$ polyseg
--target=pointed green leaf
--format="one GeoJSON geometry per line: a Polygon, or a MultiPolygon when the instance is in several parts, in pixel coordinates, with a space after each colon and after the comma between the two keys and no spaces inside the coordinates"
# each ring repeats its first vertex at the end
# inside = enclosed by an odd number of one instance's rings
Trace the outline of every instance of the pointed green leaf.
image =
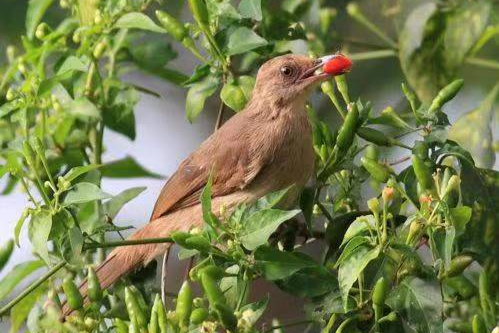
{"type": "Polygon", "coordinates": [[[157,25],[146,15],[142,13],[138,12],[133,12],[122,15],[114,24],[114,28],[126,28],[130,29],[133,28],[155,32],[162,33],[166,33],[166,30],[161,27],[157,25]]]}
{"type": "Polygon", "coordinates": [[[254,254],[257,264],[261,269],[264,277],[268,280],[279,280],[287,277],[299,270],[308,267],[313,267],[317,265],[311,258],[302,253],[296,252],[284,252],[274,248],[266,246],[261,246],[256,250],[254,254]]]}
{"type": "Polygon", "coordinates": [[[44,262],[41,260],[34,260],[18,264],[11,269],[0,281],[0,299],[4,300],[16,286],[28,276],[37,270],[45,266],[44,262]]]}
{"type": "Polygon", "coordinates": [[[91,183],[86,182],[82,182],[75,185],[68,191],[64,200],[64,205],[79,204],[98,200],[107,199],[113,196],[104,192],[96,185],[91,183]]]}
{"type": "Polygon", "coordinates": [[[36,252],[46,263],[50,263],[49,258],[47,243],[50,233],[52,226],[52,217],[50,213],[46,211],[42,210],[32,215],[30,223],[28,229],[28,236],[32,244],[34,252],[36,252]]]}
{"type": "Polygon", "coordinates": [[[106,215],[113,219],[115,218],[118,213],[122,208],[125,204],[132,200],[144,191],[147,187],[136,187],[125,190],[104,203],[103,208],[106,215]]]}
{"type": "Polygon", "coordinates": [[[139,178],[143,177],[148,178],[155,178],[159,179],[164,177],[156,173],[150,171],[146,169],[142,166],[132,157],[129,156],[122,159],[113,161],[105,164],[101,168],[102,176],[110,178],[139,178]]]}

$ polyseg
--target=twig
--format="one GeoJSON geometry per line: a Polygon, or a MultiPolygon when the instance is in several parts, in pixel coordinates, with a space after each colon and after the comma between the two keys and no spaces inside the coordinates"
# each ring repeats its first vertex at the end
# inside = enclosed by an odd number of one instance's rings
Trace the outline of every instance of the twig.
{"type": "Polygon", "coordinates": [[[291,323],[274,326],[271,327],[263,332],[264,333],[269,333],[275,330],[283,328],[295,326],[308,324],[317,322],[313,320],[302,320],[300,321],[293,322],[291,323]]]}
{"type": "Polygon", "coordinates": [[[45,274],[41,277],[35,282],[29,286],[22,292],[16,297],[0,309],[0,318],[4,315],[13,307],[17,304],[27,296],[48,279],[66,265],[66,261],[61,261],[53,267],[45,274]]]}
{"type": "Polygon", "coordinates": [[[164,237],[162,238],[153,238],[135,239],[129,240],[115,241],[99,243],[85,244],[83,250],[102,248],[116,247],[123,246],[130,246],[147,244],[168,243],[174,243],[173,239],[170,237],[164,237]]]}
{"type": "Polygon", "coordinates": [[[217,119],[215,125],[214,132],[215,132],[220,128],[222,124],[223,116],[225,108],[225,104],[221,99],[218,112],[217,119]]]}
{"type": "Polygon", "coordinates": [[[472,65],[488,68],[495,69],[499,69],[499,62],[494,60],[480,58],[472,57],[466,59],[466,63],[472,65]]]}
{"type": "Polygon", "coordinates": [[[395,165],[402,163],[409,160],[412,157],[408,156],[404,156],[406,157],[401,158],[390,163],[388,164],[392,166],[395,165]]]}
{"type": "Polygon", "coordinates": [[[394,57],[396,57],[398,53],[394,50],[390,49],[385,49],[387,50],[370,51],[350,54],[349,57],[354,61],[368,60],[375,59],[394,57]]]}

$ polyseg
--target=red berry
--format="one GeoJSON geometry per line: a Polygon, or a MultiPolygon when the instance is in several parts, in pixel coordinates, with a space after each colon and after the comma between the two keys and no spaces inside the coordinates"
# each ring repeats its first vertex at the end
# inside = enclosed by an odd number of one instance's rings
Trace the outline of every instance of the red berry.
{"type": "Polygon", "coordinates": [[[338,55],[333,56],[329,61],[324,64],[323,68],[324,72],[329,74],[332,75],[339,75],[343,74],[347,72],[351,69],[352,63],[352,61],[347,57],[341,54],[336,54],[338,55]]]}

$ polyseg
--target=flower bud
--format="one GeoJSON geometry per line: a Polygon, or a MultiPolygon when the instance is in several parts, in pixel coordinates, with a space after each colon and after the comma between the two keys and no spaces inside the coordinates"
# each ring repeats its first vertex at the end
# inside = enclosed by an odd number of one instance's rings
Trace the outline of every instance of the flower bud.
{"type": "Polygon", "coordinates": [[[424,225],[417,220],[413,220],[409,227],[409,231],[407,235],[406,242],[407,245],[410,245],[415,241],[419,234],[423,226],[424,225]]]}
{"type": "Polygon", "coordinates": [[[446,186],[443,194],[442,197],[444,197],[453,191],[457,191],[459,190],[461,181],[459,176],[455,175],[452,175],[449,180],[446,186]]]}
{"type": "Polygon", "coordinates": [[[380,206],[379,201],[375,196],[374,198],[372,198],[367,201],[367,205],[370,211],[374,213],[375,214],[379,213],[380,206]]]}
{"type": "Polygon", "coordinates": [[[391,200],[393,197],[394,193],[394,189],[391,187],[388,186],[384,188],[382,192],[382,198],[384,202],[384,203],[388,204],[391,200]]]}
{"type": "Polygon", "coordinates": [[[5,95],[7,101],[11,101],[15,99],[17,97],[17,93],[13,88],[9,88],[6,93],[6,97],[5,95]]]}
{"type": "Polygon", "coordinates": [[[36,38],[40,39],[41,40],[44,38],[49,30],[49,28],[48,26],[44,21],[37,26],[35,33],[36,38]]]}

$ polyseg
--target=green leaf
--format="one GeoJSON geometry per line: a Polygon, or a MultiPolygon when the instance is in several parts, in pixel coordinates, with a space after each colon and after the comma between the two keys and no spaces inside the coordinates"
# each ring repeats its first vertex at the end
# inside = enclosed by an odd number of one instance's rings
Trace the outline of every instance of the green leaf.
{"type": "Polygon", "coordinates": [[[166,30],[161,27],[157,25],[146,15],[142,13],[138,12],[130,12],[132,13],[127,13],[122,16],[118,19],[114,25],[114,28],[126,28],[130,29],[134,28],[149,31],[161,33],[166,33],[166,30]]]}
{"type": "Polygon", "coordinates": [[[104,203],[103,208],[106,215],[113,219],[115,218],[118,213],[122,208],[125,204],[132,200],[144,191],[147,187],[136,187],[125,190],[104,203]]]}
{"type": "Polygon", "coordinates": [[[261,21],[262,19],[262,15],[261,0],[242,0],[239,5],[238,8],[239,13],[240,13],[243,18],[249,18],[253,19],[257,21],[261,21]]]}
{"type": "Polygon", "coordinates": [[[221,279],[220,284],[220,288],[223,292],[229,306],[235,308],[236,308],[242,293],[245,293],[244,297],[243,302],[245,302],[248,295],[247,293],[249,285],[248,286],[249,280],[243,280],[242,275],[238,275],[240,271],[240,267],[236,265],[232,265],[225,270],[226,273],[234,276],[226,276],[221,279]]]}
{"type": "Polygon", "coordinates": [[[251,316],[245,318],[248,322],[250,325],[254,325],[263,314],[265,311],[268,305],[269,301],[269,297],[267,295],[267,297],[263,299],[256,302],[251,303],[241,307],[240,312],[242,313],[247,310],[251,310],[251,316]]]}
{"type": "Polygon", "coordinates": [[[27,35],[29,39],[33,39],[35,31],[37,27],[44,15],[49,6],[52,4],[53,0],[29,0],[28,7],[26,17],[26,29],[27,35]]]}
{"type": "Polygon", "coordinates": [[[0,106],[0,118],[1,118],[9,114],[13,111],[17,109],[18,109],[18,103],[15,101],[11,102],[9,102],[5,103],[0,106]]]}
{"type": "Polygon", "coordinates": [[[94,170],[100,167],[100,165],[93,164],[89,164],[89,165],[75,167],[70,169],[64,176],[64,180],[71,182],[80,176],[92,170],[94,170]]]}
{"type": "Polygon", "coordinates": [[[476,2],[461,2],[450,11],[439,7],[434,3],[425,3],[413,10],[406,21],[399,38],[399,54],[401,65],[409,83],[414,89],[420,99],[425,102],[431,101],[438,91],[450,82],[461,68],[467,55],[486,26],[489,15],[490,5],[486,0],[476,2]]]}
{"type": "Polygon", "coordinates": [[[267,45],[268,43],[265,39],[260,36],[250,29],[245,27],[238,27],[231,33],[228,39],[227,48],[228,55],[234,55],[244,53],[251,50],[267,45]]]}
{"type": "Polygon", "coordinates": [[[433,252],[438,256],[436,257],[442,259],[445,268],[448,269],[450,262],[452,258],[452,253],[455,236],[455,228],[452,226],[448,226],[444,229],[438,229],[433,232],[430,236],[432,241],[435,246],[435,248],[432,247],[433,252]]]}
{"type": "Polygon", "coordinates": [[[29,294],[11,309],[10,315],[11,321],[11,327],[9,333],[15,333],[19,331],[23,325],[30,312],[33,308],[37,302],[44,294],[48,288],[48,283],[46,282],[39,286],[29,294]]]}
{"type": "Polygon", "coordinates": [[[380,252],[380,248],[376,247],[372,248],[371,246],[362,245],[357,247],[350,252],[348,256],[344,258],[339,266],[338,273],[338,280],[341,293],[345,309],[347,304],[348,294],[355,281],[357,280],[362,272],[371,261],[377,258],[380,252]]]}
{"type": "Polygon", "coordinates": [[[101,112],[91,101],[84,97],[82,97],[68,103],[62,104],[65,111],[72,114],[78,118],[84,121],[93,120],[101,120],[101,112]]]}
{"type": "Polygon", "coordinates": [[[47,264],[50,263],[49,258],[47,243],[50,233],[52,226],[52,216],[48,211],[42,210],[32,215],[28,229],[28,236],[33,247],[34,252],[36,252],[47,264]]]}
{"type": "Polygon", "coordinates": [[[355,236],[349,241],[343,250],[340,256],[337,260],[336,262],[336,266],[338,266],[358,248],[358,247],[363,246],[369,245],[370,242],[368,238],[364,236],[355,236]]]}
{"type": "Polygon", "coordinates": [[[84,59],[84,61],[81,59],[75,56],[71,55],[71,56],[67,57],[62,64],[57,72],[57,75],[62,75],[68,72],[74,71],[87,72],[89,66],[88,59],[84,59]]]}
{"type": "Polygon", "coordinates": [[[0,298],[1,300],[5,299],[16,286],[24,279],[35,271],[45,266],[45,263],[41,260],[34,260],[19,264],[13,267],[0,281],[0,298]]]}
{"type": "Polygon", "coordinates": [[[117,92],[113,90],[112,104],[104,110],[104,124],[111,129],[128,137],[129,139],[134,140],[136,135],[135,126],[135,120],[134,109],[140,98],[137,90],[131,87],[127,87],[123,89],[117,89],[117,92]]]}
{"type": "Polygon", "coordinates": [[[287,188],[270,193],[258,199],[254,204],[250,206],[249,211],[254,212],[261,210],[269,209],[274,208],[283,200],[290,191],[295,190],[294,185],[287,187],[287,188]]]}
{"type": "Polygon", "coordinates": [[[242,244],[247,250],[254,250],[259,246],[265,244],[272,233],[284,222],[290,219],[300,213],[300,210],[284,211],[273,209],[269,209],[256,212],[251,215],[245,220],[239,235],[242,244]]]}
{"type": "Polygon", "coordinates": [[[338,289],[338,282],[335,276],[323,266],[317,266],[315,267],[310,267],[299,270],[289,277],[283,280],[278,282],[278,286],[283,290],[295,296],[311,298],[321,296],[338,289]]]}
{"type": "Polygon", "coordinates": [[[84,239],[81,231],[78,227],[74,227],[68,230],[68,237],[70,244],[72,252],[73,257],[75,257],[75,258],[80,256],[82,252],[84,239]]]}
{"type": "Polygon", "coordinates": [[[373,230],[375,229],[375,225],[376,223],[373,215],[367,215],[365,216],[361,216],[355,219],[349,227],[345,233],[343,240],[342,245],[344,244],[354,237],[370,229],[373,230]]]}
{"type": "Polygon", "coordinates": [[[107,199],[113,196],[104,192],[96,185],[88,182],[82,182],[76,184],[68,191],[64,200],[64,205],[79,204],[99,200],[107,199]]]}
{"type": "Polygon", "coordinates": [[[261,246],[254,252],[255,259],[262,272],[264,277],[268,280],[279,280],[287,277],[299,270],[308,267],[314,267],[317,265],[310,257],[298,252],[283,252],[271,247],[265,246],[261,246]]]}
{"type": "Polygon", "coordinates": [[[142,166],[132,157],[129,156],[122,159],[113,161],[105,164],[101,167],[102,176],[110,178],[142,178],[140,177],[161,179],[163,176],[153,172],[149,171],[142,166]]]}
{"type": "Polygon", "coordinates": [[[26,212],[23,212],[17,222],[14,231],[14,236],[15,242],[19,247],[19,241],[20,233],[24,224],[26,219],[27,219],[28,215],[26,212]]]}
{"type": "Polygon", "coordinates": [[[448,132],[448,138],[457,142],[471,154],[479,167],[490,168],[494,167],[495,157],[495,152],[493,146],[493,135],[491,126],[493,117],[494,103],[499,93],[499,84],[497,84],[482,102],[478,108],[463,115],[452,125],[448,132]]]}
{"type": "Polygon", "coordinates": [[[131,35],[130,39],[130,45],[127,47],[134,62],[141,68],[148,69],[153,71],[159,68],[163,68],[168,62],[176,58],[177,54],[167,40],[162,36],[157,36],[160,38],[148,38],[146,44],[143,39],[148,37],[145,33],[139,33],[131,35]]]}
{"type": "Polygon", "coordinates": [[[409,326],[418,333],[443,333],[442,311],[443,305],[440,286],[436,280],[424,280],[417,277],[409,276],[402,280],[398,286],[391,292],[387,300],[387,304],[394,310],[398,312],[406,321],[409,326]]]}
{"type": "Polygon", "coordinates": [[[206,186],[204,187],[200,197],[203,215],[203,219],[211,228],[215,229],[217,225],[219,225],[219,221],[212,211],[212,197],[211,199],[212,193],[212,177],[211,173],[210,174],[206,186]]]}
{"type": "Polygon", "coordinates": [[[187,94],[186,99],[186,115],[188,120],[192,123],[199,115],[202,111],[204,107],[206,99],[213,94],[214,94],[218,87],[219,83],[219,79],[213,75],[209,75],[201,81],[195,83],[191,85],[187,94]]]}

